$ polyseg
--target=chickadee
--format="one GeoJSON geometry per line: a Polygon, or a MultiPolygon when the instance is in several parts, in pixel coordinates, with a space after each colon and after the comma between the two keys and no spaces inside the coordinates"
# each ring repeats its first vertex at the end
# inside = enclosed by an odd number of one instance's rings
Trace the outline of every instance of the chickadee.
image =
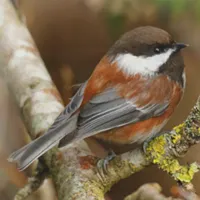
{"type": "Polygon", "coordinates": [[[45,134],[10,155],[9,161],[18,163],[19,170],[23,170],[39,157],[63,140],[66,145],[92,136],[104,141],[123,145],[135,143],[140,144],[148,140],[160,132],[160,131],[167,122],[177,106],[183,94],[185,85],[185,81],[184,62],[180,52],[181,49],[186,47],[187,45],[175,42],[171,36],[165,31],[161,29],[149,26],[137,28],[126,33],[114,44],[97,65],[90,78],[84,83],[81,86],[62,113],[60,114],[51,127],[45,134]]]}

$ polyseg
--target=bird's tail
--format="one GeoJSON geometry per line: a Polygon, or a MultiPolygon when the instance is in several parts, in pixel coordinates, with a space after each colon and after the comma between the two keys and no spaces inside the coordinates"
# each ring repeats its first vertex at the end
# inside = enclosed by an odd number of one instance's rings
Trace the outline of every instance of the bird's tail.
{"type": "Polygon", "coordinates": [[[34,161],[50,149],[58,144],[61,139],[68,136],[68,144],[73,142],[76,138],[75,134],[74,133],[76,129],[77,123],[77,117],[73,117],[66,122],[59,125],[55,130],[50,128],[45,134],[30,143],[18,150],[14,152],[9,156],[8,161],[11,162],[15,162],[18,164],[18,168],[20,171],[25,169],[26,168],[34,161]]]}

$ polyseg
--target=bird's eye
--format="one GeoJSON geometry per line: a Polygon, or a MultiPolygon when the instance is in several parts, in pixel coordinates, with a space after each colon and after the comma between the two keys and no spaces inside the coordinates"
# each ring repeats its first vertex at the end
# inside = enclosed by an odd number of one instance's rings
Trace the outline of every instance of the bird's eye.
{"type": "Polygon", "coordinates": [[[155,53],[158,54],[166,52],[166,51],[169,49],[163,46],[159,47],[155,47],[154,50],[155,53]]]}
{"type": "Polygon", "coordinates": [[[158,54],[162,52],[161,51],[160,48],[156,47],[154,50],[154,52],[158,54]]]}

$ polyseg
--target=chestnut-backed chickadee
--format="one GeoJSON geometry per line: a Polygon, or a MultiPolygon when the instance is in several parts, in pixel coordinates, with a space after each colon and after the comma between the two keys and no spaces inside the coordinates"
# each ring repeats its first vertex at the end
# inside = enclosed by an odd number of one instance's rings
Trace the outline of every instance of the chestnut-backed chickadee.
{"type": "Polygon", "coordinates": [[[59,116],[48,131],[43,135],[17,151],[10,156],[9,161],[17,162],[20,170],[24,169],[28,166],[35,160],[51,148],[64,140],[65,145],[93,136],[97,138],[108,142],[120,144],[143,143],[156,134],[158,134],[162,128],[167,122],[181,99],[185,85],[184,63],[180,50],[188,45],[175,42],[169,34],[161,29],[149,26],[137,28],[126,33],[115,43],[101,60],[90,77],[79,89],[65,109],[59,116]]]}

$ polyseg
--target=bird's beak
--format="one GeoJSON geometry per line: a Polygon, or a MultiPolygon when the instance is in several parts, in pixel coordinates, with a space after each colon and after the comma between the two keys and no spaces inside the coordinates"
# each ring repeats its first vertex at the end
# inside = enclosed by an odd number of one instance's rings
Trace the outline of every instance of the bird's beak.
{"type": "Polygon", "coordinates": [[[179,51],[184,48],[190,46],[188,44],[180,43],[175,43],[175,46],[174,44],[176,51],[179,51]]]}

